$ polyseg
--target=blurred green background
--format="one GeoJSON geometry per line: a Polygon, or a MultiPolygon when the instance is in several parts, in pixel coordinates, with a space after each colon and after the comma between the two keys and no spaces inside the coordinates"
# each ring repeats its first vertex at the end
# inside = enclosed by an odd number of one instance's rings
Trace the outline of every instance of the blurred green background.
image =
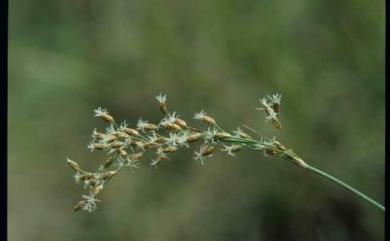
{"type": "Polygon", "coordinates": [[[72,178],[73,173],[64,161],[67,156],[79,162],[84,168],[92,170],[106,157],[104,153],[90,153],[87,148],[93,128],[106,126],[93,117],[93,109],[103,105],[118,120],[127,119],[133,126],[139,117],[156,122],[161,118],[154,96],[161,92],[168,94],[168,105],[190,123],[197,125],[190,117],[203,108],[225,128],[231,130],[244,123],[269,136],[277,135],[282,142],[291,147],[308,162],[344,180],[383,203],[384,193],[384,1],[342,0],[317,1],[303,0],[292,1],[172,0],[163,1],[149,0],[76,0],[72,1],[34,0],[14,0],[9,2],[9,90],[8,208],[9,240],[83,240],[170,240],[252,240],[301,241],[384,240],[384,215],[351,194],[317,176],[305,172],[282,160],[263,157],[261,153],[242,151],[234,158],[218,152],[203,166],[197,165],[190,150],[181,151],[169,162],[154,170],[146,159],[137,171],[126,170],[116,177],[99,197],[103,202],[95,213],[73,213],[71,209],[85,191],[72,178]],[[264,113],[256,110],[259,105],[258,98],[277,92],[282,94],[282,132],[275,131],[264,119],[264,113]]]}

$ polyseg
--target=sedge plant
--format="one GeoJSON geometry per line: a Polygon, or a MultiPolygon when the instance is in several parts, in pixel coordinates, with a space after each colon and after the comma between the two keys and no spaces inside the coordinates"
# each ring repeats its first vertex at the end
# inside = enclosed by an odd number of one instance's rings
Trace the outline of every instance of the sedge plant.
{"type": "MultiPolygon", "coordinates": [[[[92,140],[88,147],[91,151],[102,151],[107,153],[108,158],[94,172],[84,171],[77,162],[67,158],[67,162],[75,173],[73,177],[77,183],[81,183],[88,191],[74,207],[74,211],[83,210],[89,212],[97,210],[97,203],[102,201],[96,198],[103,190],[109,181],[125,168],[137,169],[146,152],[154,152],[150,165],[156,167],[170,159],[169,155],[185,148],[189,148],[196,143],[200,143],[200,148],[194,152],[194,158],[200,165],[204,165],[205,161],[212,156],[217,149],[232,156],[244,148],[260,151],[266,156],[275,156],[291,163],[298,167],[321,176],[326,179],[344,188],[381,211],[385,211],[385,207],[358,190],[335,177],[309,164],[300,158],[292,149],[288,148],[275,138],[268,138],[264,137],[254,138],[245,132],[242,128],[238,128],[230,133],[221,128],[215,119],[202,110],[194,115],[193,118],[207,124],[207,129],[191,126],[176,113],[168,111],[166,95],[161,94],[156,97],[163,118],[156,124],[140,118],[134,128],[129,127],[125,120],[119,125],[106,109],[100,107],[94,110],[96,116],[109,124],[103,133],[95,129],[92,135],[92,140]]],[[[265,122],[271,122],[274,127],[281,130],[282,126],[279,118],[281,103],[281,94],[275,94],[260,99],[261,107],[256,109],[265,111],[265,122]]]]}

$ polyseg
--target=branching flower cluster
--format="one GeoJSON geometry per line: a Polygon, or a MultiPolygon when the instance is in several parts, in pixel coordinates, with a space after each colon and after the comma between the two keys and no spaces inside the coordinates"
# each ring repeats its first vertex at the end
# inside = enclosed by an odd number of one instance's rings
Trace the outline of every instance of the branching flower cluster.
{"type": "MultiPolygon", "coordinates": [[[[74,211],[81,210],[91,212],[97,209],[97,202],[101,202],[96,197],[101,193],[108,181],[124,168],[138,168],[140,162],[146,152],[154,153],[149,164],[155,167],[170,159],[170,155],[184,148],[189,148],[196,143],[201,146],[194,153],[194,158],[199,164],[203,165],[207,159],[211,157],[218,148],[229,155],[233,156],[244,147],[255,150],[260,150],[267,156],[277,156],[289,160],[302,167],[306,165],[292,150],[287,148],[274,138],[269,139],[262,137],[258,140],[254,139],[240,128],[238,128],[230,133],[222,129],[217,123],[215,119],[202,110],[192,117],[206,124],[207,130],[199,127],[192,127],[175,112],[169,112],[167,106],[167,96],[161,94],[156,97],[160,110],[164,116],[157,124],[141,118],[137,121],[136,128],[132,128],[124,121],[118,125],[107,110],[100,107],[95,110],[95,116],[108,123],[108,127],[102,132],[95,129],[92,134],[92,140],[88,147],[92,151],[99,151],[106,152],[108,156],[107,160],[94,172],[88,172],[82,169],[78,163],[67,158],[68,165],[75,171],[74,178],[76,183],[81,183],[88,191],[88,195],[82,195],[83,199],[74,206],[74,211]]],[[[266,115],[266,121],[271,120],[276,128],[281,129],[279,117],[281,95],[275,94],[259,100],[266,115]]]]}

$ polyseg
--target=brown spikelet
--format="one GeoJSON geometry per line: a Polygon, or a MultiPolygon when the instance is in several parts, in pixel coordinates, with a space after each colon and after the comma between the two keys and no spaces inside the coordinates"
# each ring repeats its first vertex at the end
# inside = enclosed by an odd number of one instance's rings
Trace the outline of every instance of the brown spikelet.
{"type": "Polygon", "coordinates": [[[84,204],[84,201],[79,201],[78,204],[77,202],[75,206],[74,204],[73,211],[74,212],[76,212],[83,208],[84,204]]]}
{"type": "Polygon", "coordinates": [[[280,130],[282,130],[282,128],[281,124],[279,120],[272,119],[272,123],[274,127],[280,130]]]}
{"type": "Polygon", "coordinates": [[[273,104],[272,102],[271,108],[273,109],[275,113],[280,113],[280,104],[275,102],[273,104]]]}
{"type": "Polygon", "coordinates": [[[214,119],[212,117],[208,116],[204,116],[203,118],[202,116],[202,120],[206,123],[212,125],[214,125],[216,123],[214,119]]]}
{"type": "Polygon", "coordinates": [[[180,126],[180,125],[173,123],[168,123],[163,126],[165,127],[169,130],[174,131],[181,131],[182,129],[180,126]]]}
{"type": "Polygon", "coordinates": [[[133,146],[139,149],[144,149],[144,144],[145,146],[144,142],[140,141],[135,141],[131,143],[131,146],[133,146]]]}
{"type": "Polygon", "coordinates": [[[155,141],[156,143],[161,144],[165,143],[166,142],[166,138],[164,137],[158,137],[155,141]]]}
{"type": "Polygon", "coordinates": [[[202,155],[203,156],[207,156],[211,154],[212,154],[212,153],[215,149],[215,147],[213,146],[208,146],[203,150],[202,155]]]}
{"type": "Polygon", "coordinates": [[[168,112],[167,105],[164,103],[160,103],[160,107],[159,105],[160,109],[160,110],[165,116],[168,112]]]}
{"type": "Polygon", "coordinates": [[[172,146],[169,146],[165,148],[164,147],[163,152],[168,153],[172,153],[177,151],[178,149],[176,147],[172,146]]]}
{"type": "Polygon", "coordinates": [[[81,169],[78,163],[77,163],[73,161],[68,158],[67,157],[67,162],[70,167],[74,170],[77,171],[81,171],[81,169]]]}
{"type": "Polygon", "coordinates": [[[133,160],[138,160],[142,157],[143,153],[144,152],[137,152],[139,153],[134,153],[129,156],[130,159],[133,160]]]}
{"type": "Polygon", "coordinates": [[[201,133],[193,133],[187,138],[187,142],[191,143],[196,141],[199,140],[202,135],[201,133]]]}
{"type": "Polygon", "coordinates": [[[101,113],[100,118],[106,122],[110,123],[114,123],[115,122],[113,117],[111,115],[107,114],[102,114],[101,113]]]}
{"type": "Polygon", "coordinates": [[[152,131],[157,129],[157,125],[149,123],[147,123],[146,125],[145,123],[144,129],[148,131],[152,131]]]}
{"type": "Polygon", "coordinates": [[[128,135],[137,137],[140,136],[139,132],[137,130],[130,128],[124,128],[125,133],[129,134],[128,135]]]}
{"type": "Polygon", "coordinates": [[[159,146],[159,144],[154,142],[144,142],[143,147],[147,149],[155,148],[159,146]]]}
{"type": "Polygon", "coordinates": [[[117,149],[115,148],[119,148],[123,146],[123,143],[118,141],[116,141],[112,143],[111,142],[110,147],[117,149]]]}
{"type": "Polygon", "coordinates": [[[114,158],[110,157],[104,162],[105,163],[101,166],[103,166],[103,169],[108,169],[106,168],[110,167],[114,160],[114,158]]]}
{"type": "Polygon", "coordinates": [[[113,135],[117,137],[118,138],[127,138],[128,136],[128,134],[124,132],[118,131],[116,131],[113,135]]]}
{"type": "Polygon", "coordinates": [[[98,143],[94,143],[93,146],[94,149],[99,150],[104,150],[106,146],[104,144],[98,143]]]}
{"type": "Polygon", "coordinates": [[[103,175],[103,180],[107,181],[111,179],[117,172],[118,171],[107,171],[109,172],[105,172],[103,175]]]}
{"type": "Polygon", "coordinates": [[[179,118],[176,118],[175,123],[179,125],[179,126],[183,128],[187,128],[187,125],[185,121],[179,118]]]}
{"type": "Polygon", "coordinates": [[[100,140],[104,139],[106,135],[100,132],[94,131],[93,136],[95,138],[98,140],[100,140]]]}
{"type": "Polygon", "coordinates": [[[92,193],[94,194],[92,195],[96,195],[100,193],[103,189],[103,185],[98,185],[100,186],[95,187],[92,193]]]}
{"type": "Polygon", "coordinates": [[[114,135],[110,135],[106,137],[105,142],[109,143],[114,141],[118,138],[114,135]]]}

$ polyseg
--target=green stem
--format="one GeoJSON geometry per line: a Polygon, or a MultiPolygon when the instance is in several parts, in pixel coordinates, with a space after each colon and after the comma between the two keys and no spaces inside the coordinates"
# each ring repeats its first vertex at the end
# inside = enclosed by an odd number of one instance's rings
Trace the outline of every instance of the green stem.
{"type": "MultiPolygon", "coordinates": [[[[298,157],[293,159],[300,162],[294,163],[301,167],[317,174],[343,187],[372,205],[382,211],[385,212],[385,207],[369,197],[363,193],[342,181],[331,175],[325,172],[314,167],[309,165],[302,160],[298,157]]],[[[255,144],[260,142],[251,139],[236,137],[230,137],[223,140],[224,142],[228,142],[246,144],[255,144]]],[[[271,146],[267,147],[273,149],[275,149],[271,146]]],[[[274,150],[278,151],[278,147],[274,150]]],[[[287,151],[283,151],[284,154],[287,151]]]]}
{"type": "Polygon", "coordinates": [[[385,212],[385,207],[369,197],[363,193],[354,188],[342,181],[334,177],[329,174],[314,167],[309,165],[305,168],[319,175],[328,179],[350,191],[356,195],[363,199],[375,207],[379,209],[384,212],[385,212]]]}

